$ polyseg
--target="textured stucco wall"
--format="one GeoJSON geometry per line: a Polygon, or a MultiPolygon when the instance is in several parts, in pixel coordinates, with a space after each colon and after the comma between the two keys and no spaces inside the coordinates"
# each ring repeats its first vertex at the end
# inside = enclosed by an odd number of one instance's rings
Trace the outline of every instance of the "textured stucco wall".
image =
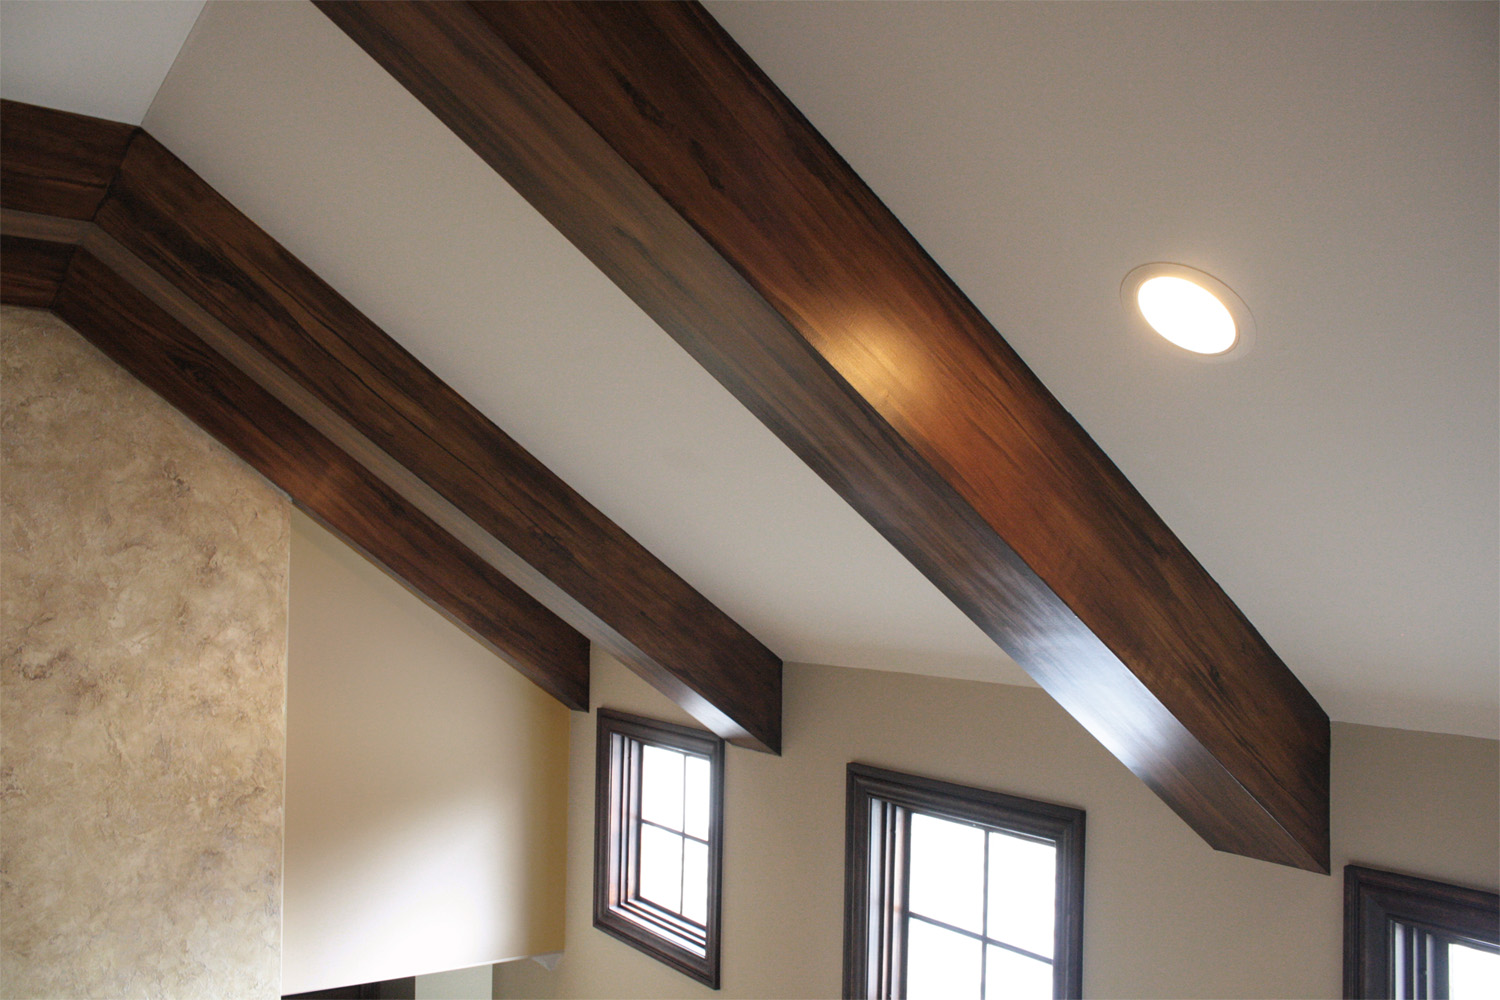
{"type": "Polygon", "coordinates": [[[279,995],[289,504],[258,476],[49,314],[6,308],[3,313],[0,452],[0,675],[0,994],[9,997],[273,997],[279,995]]]}

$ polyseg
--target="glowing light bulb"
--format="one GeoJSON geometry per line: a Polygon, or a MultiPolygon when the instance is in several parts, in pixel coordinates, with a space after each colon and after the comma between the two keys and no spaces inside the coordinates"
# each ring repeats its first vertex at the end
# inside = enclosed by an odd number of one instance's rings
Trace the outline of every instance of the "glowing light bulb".
{"type": "Polygon", "coordinates": [[[1235,320],[1223,302],[1203,287],[1187,279],[1174,276],[1157,276],[1143,282],[1137,290],[1137,304],[1143,316],[1156,332],[1175,345],[1198,354],[1209,355],[1223,354],[1236,344],[1237,334],[1235,320]]]}

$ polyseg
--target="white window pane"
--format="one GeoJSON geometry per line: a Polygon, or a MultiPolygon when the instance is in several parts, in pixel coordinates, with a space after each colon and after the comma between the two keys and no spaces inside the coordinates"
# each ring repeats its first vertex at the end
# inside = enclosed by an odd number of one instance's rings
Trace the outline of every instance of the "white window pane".
{"type": "Polygon", "coordinates": [[[1500,954],[1489,952],[1451,942],[1448,947],[1449,969],[1449,995],[1452,1000],[1486,1000],[1500,995],[1500,954]]]}
{"type": "Polygon", "coordinates": [[[684,844],[682,903],[681,915],[700,924],[706,924],[708,897],[708,851],[707,846],[687,839],[684,844]]]}
{"type": "Polygon", "coordinates": [[[679,752],[646,744],[643,748],[642,767],[641,814],[643,818],[676,830],[682,830],[683,806],[683,771],[684,755],[679,752]]]}
{"type": "Polygon", "coordinates": [[[915,919],[908,919],[907,960],[907,1000],[978,1000],[981,994],[982,954],[980,941],[915,919]]]}
{"type": "Polygon", "coordinates": [[[710,765],[706,758],[687,756],[685,774],[685,832],[701,839],[708,840],[708,833],[711,795],[710,790],[710,765]]]}
{"type": "Polygon", "coordinates": [[[975,827],[921,814],[913,814],[911,824],[909,903],[911,911],[977,933],[982,933],[984,878],[984,832],[975,827]]]}
{"type": "Polygon", "coordinates": [[[1049,958],[1053,956],[1055,923],[1056,846],[992,831],[990,836],[988,937],[1049,958]]]}
{"type": "Polygon", "coordinates": [[[1050,1000],[1053,996],[1053,965],[1043,962],[991,945],[988,949],[986,974],[987,1000],[1050,1000]]]}
{"type": "Polygon", "coordinates": [[[682,900],[682,838],[675,834],[643,824],[640,828],[640,852],[639,895],[673,912],[681,912],[682,900]]]}

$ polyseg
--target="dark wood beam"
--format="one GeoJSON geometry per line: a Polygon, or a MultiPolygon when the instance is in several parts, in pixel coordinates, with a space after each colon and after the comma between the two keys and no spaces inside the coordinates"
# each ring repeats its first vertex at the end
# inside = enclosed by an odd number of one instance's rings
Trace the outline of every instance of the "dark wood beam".
{"type": "Polygon", "coordinates": [[[0,186],[6,207],[16,210],[77,220],[91,220],[118,169],[130,141],[139,130],[133,126],[7,100],[0,100],[0,186]]]}
{"type": "Polygon", "coordinates": [[[780,750],[781,660],[568,486],[147,134],[134,140],[95,219],[100,228],[141,259],[516,555],[508,570],[539,598],[620,657],[722,737],[759,750],[780,750]]]}
{"type": "Polygon", "coordinates": [[[861,180],[705,12],[692,4],[319,2],[322,11],[514,186],[1041,683],[1054,697],[1216,848],[1317,871],[1328,870],[1328,718],[1313,698],[1126,479],[861,180]]]}
{"type": "MultiPolygon", "coordinates": [[[[299,393],[317,413],[313,424],[386,478],[427,495],[423,509],[553,611],[621,659],[719,735],[739,745],[780,752],[781,661],[769,650],[542,465],[147,134],[136,129],[90,217],[104,239],[96,254],[138,286],[149,283],[159,304],[214,344],[211,332],[236,346],[235,364],[257,368],[256,381],[281,395],[299,393]]],[[[20,159],[45,193],[66,188],[46,182],[48,158],[32,153],[63,142],[18,130],[4,145],[4,157],[20,159]]],[[[67,207],[50,194],[4,207],[34,214],[25,220],[30,229],[60,227],[55,215],[67,207]]],[[[87,130],[92,119],[22,112],[36,129],[87,130]]]]}
{"type": "MultiPolygon", "coordinates": [[[[57,315],[138,379],[285,492],[305,511],[376,563],[423,600],[572,710],[588,710],[588,641],[467,548],[213,350],[159,306],[83,248],[25,240],[29,243],[65,250],[70,261],[50,305],[57,315]]],[[[10,271],[15,259],[8,252],[0,263],[10,289],[10,271]]]]}
{"type": "Polygon", "coordinates": [[[62,280],[73,253],[73,245],[4,234],[0,236],[0,301],[10,304],[41,308],[50,308],[58,286],[62,280]]]}

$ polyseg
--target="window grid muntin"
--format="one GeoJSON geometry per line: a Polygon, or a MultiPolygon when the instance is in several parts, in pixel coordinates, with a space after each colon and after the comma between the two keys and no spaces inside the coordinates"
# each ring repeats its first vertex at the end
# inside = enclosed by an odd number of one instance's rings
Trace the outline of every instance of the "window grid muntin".
{"type": "Polygon", "coordinates": [[[600,708],[597,714],[594,926],[712,988],[718,988],[722,869],[724,741],[711,733],[600,708]],[[702,804],[694,804],[694,822],[707,828],[708,840],[682,831],[683,843],[706,849],[704,924],[637,896],[634,859],[640,857],[640,824],[633,821],[632,812],[638,818],[642,757],[647,746],[669,750],[703,762],[708,792],[702,804]]]}
{"type": "MultiPolygon", "coordinates": [[[[988,935],[989,923],[990,834],[995,833],[1017,837],[1056,847],[1055,840],[953,816],[938,811],[906,807],[891,803],[882,803],[897,810],[904,828],[901,847],[905,854],[902,866],[902,881],[900,887],[903,947],[899,967],[901,996],[907,995],[907,970],[905,941],[909,940],[909,923],[913,919],[980,941],[980,999],[986,1000],[988,987],[988,945],[992,945],[1040,962],[1052,969],[1055,961],[988,935]],[[918,814],[973,827],[983,832],[983,887],[981,910],[981,933],[977,933],[912,910],[906,900],[910,884],[911,820],[918,814]]],[[[1054,865],[1063,863],[1059,853],[1054,865]]],[[[1058,945],[1054,940],[1054,956],[1058,945]]]]}
{"type": "Polygon", "coordinates": [[[642,826],[651,826],[680,837],[685,840],[695,842],[707,846],[710,842],[705,838],[700,838],[688,833],[676,830],[670,827],[647,819],[641,818],[639,821],[642,826]]]}
{"type": "Polygon", "coordinates": [[[909,810],[987,827],[1054,846],[1056,871],[1052,969],[1053,994],[1062,998],[1082,993],[1082,933],[1085,813],[1080,809],[883,769],[860,763],[850,763],[846,783],[846,902],[844,990],[845,997],[891,997],[900,995],[907,948],[905,902],[895,891],[908,874],[900,870],[907,851],[899,811],[909,810]]]}
{"type": "MultiPolygon", "coordinates": [[[[685,841],[693,841],[711,850],[710,840],[686,833],[687,793],[687,758],[695,758],[712,764],[710,756],[625,736],[630,743],[628,765],[633,771],[629,798],[630,849],[626,866],[629,888],[624,897],[627,906],[660,909],[701,932],[706,932],[706,922],[699,922],[685,914],[686,858],[685,841]],[[640,894],[640,877],[642,860],[640,850],[641,830],[642,826],[650,826],[675,836],[685,843],[679,853],[679,909],[675,910],[660,902],[640,894]],[[683,773],[683,794],[680,801],[679,818],[681,830],[644,818],[643,806],[645,749],[649,747],[670,752],[679,758],[683,773]]],[[[706,942],[696,935],[692,939],[694,949],[702,949],[706,942]]]]}

